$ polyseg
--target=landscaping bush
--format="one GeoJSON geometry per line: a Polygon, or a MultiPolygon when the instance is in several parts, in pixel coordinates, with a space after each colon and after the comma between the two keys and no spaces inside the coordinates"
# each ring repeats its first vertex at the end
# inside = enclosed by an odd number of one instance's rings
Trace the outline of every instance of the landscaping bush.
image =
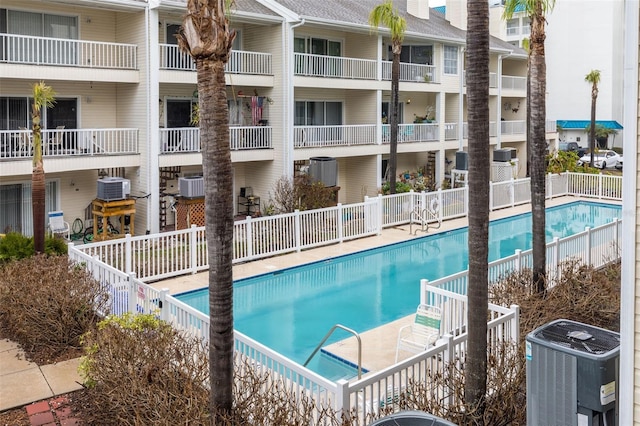
{"type": "Polygon", "coordinates": [[[103,288],[86,270],[75,265],[65,256],[39,255],[7,263],[0,269],[0,334],[20,344],[29,359],[41,365],[46,364],[69,352],[70,348],[81,349],[80,337],[95,326],[98,320],[97,311],[105,311],[108,300],[108,295],[103,288]]]}
{"type": "Polygon", "coordinates": [[[87,388],[87,399],[82,406],[82,418],[87,424],[106,425],[147,425],[208,424],[208,393],[205,387],[208,377],[208,362],[204,348],[196,339],[187,337],[178,332],[169,324],[159,320],[152,315],[134,315],[127,314],[121,317],[110,316],[99,323],[98,329],[83,336],[86,355],[80,367],[87,388]]]}
{"type": "MultiPolygon", "coordinates": [[[[0,238],[0,263],[5,263],[10,261],[23,259],[34,255],[34,246],[33,237],[28,237],[16,232],[11,232],[0,238]]],[[[58,237],[45,236],[45,253],[51,255],[61,255],[68,253],[68,247],[66,243],[63,239],[58,237]]]]}
{"type": "MultiPolygon", "coordinates": [[[[109,317],[99,324],[97,331],[89,333],[84,338],[86,356],[81,366],[87,390],[82,400],[75,403],[86,424],[107,425],[143,425],[209,424],[209,376],[208,353],[201,341],[177,331],[169,324],[157,319],[152,315],[127,315],[120,317],[109,317]]],[[[284,380],[271,377],[255,364],[236,352],[234,379],[234,412],[223,425],[312,425],[313,402],[307,395],[297,395],[289,390],[284,380]]],[[[327,413],[324,419],[332,419],[335,413],[327,413]]]]}

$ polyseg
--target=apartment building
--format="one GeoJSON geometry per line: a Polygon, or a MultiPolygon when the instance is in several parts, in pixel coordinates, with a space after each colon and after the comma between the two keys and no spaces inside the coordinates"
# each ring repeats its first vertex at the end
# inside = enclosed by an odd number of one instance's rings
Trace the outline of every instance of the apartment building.
{"type": "MultiPolygon", "coordinates": [[[[30,183],[32,156],[30,97],[32,84],[42,80],[57,92],[57,104],[44,112],[44,166],[48,184],[47,210],[64,210],[64,220],[85,219],[96,194],[97,179],[118,176],[131,180],[130,196],[136,200],[135,233],[156,232],[173,227],[175,217],[170,207],[178,189],[178,178],[202,173],[198,128],[192,123],[192,110],[198,101],[194,63],[177,46],[175,35],[187,6],[185,1],[95,0],[6,0],[0,10],[0,231],[15,230],[31,234],[30,183]]],[[[275,180],[307,169],[310,159],[329,159],[335,163],[338,202],[349,204],[377,194],[384,180],[389,149],[389,128],[385,121],[389,110],[391,65],[390,38],[387,30],[371,31],[367,17],[379,1],[367,0],[358,2],[281,0],[237,0],[231,14],[231,25],[238,33],[226,74],[230,124],[230,142],[236,195],[249,186],[261,202],[254,211],[263,210],[273,193],[275,180]]],[[[398,0],[395,4],[407,23],[401,62],[398,172],[422,170],[437,186],[463,164],[456,164],[456,152],[465,150],[467,142],[464,67],[465,32],[428,7],[427,0],[398,0]]],[[[498,38],[491,38],[490,149],[512,149],[513,159],[495,164],[497,178],[504,179],[503,166],[508,165],[507,178],[526,175],[525,119],[526,52],[498,38]]],[[[236,206],[238,215],[246,215],[243,204],[236,206]]]]}
{"type": "MultiPolygon", "coordinates": [[[[608,137],[607,147],[621,147],[623,139],[623,41],[624,1],[596,1],[584,2],[558,1],[547,14],[545,49],[547,76],[547,97],[546,102],[547,118],[560,124],[565,122],[565,127],[559,127],[558,140],[579,142],[582,146],[588,146],[588,137],[584,125],[577,127],[571,125],[591,121],[591,84],[585,81],[585,77],[591,70],[599,70],[601,74],[597,104],[596,118],[599,124],[617,132],[608,137]]],[[[503,17],[505,0],[492,0],[490,4],[490,31],[492,35],[520,47],[530,38],[530,20],[523,6],[518,4],[512,17],[506,21],[503,17]]],[[[444,12],[453,25],[466,29],[466,0],[448,0],[444,12]]]]}

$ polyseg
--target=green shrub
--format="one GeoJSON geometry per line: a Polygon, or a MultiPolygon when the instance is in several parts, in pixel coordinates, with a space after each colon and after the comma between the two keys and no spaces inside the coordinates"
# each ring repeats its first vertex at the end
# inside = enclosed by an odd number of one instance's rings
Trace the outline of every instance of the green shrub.
{"type": "Polygon", "coordinates": [[[0,334],[20,344],[28,358],[40,364],[50,363],[71,349],[80,349],[80,337],[95,326],[98,320],[98,312],[106,312],[109,295],[101,284],[96,281],[86,269],[78,267],[65,256],[38,255],[6,263],[3,267],[0,276],[0,334]]]}
{"type": "MultiPolygon", "coordinates": [[[[16,232],[10,232],[0,239],[0,263],[4,263],[10,261],[20,260],[34,255],[34,244],[33,237],[28,237],[16,232]]],[[[63,238],[46,235],[45,240],[45,253],[49,255],[62,255],[68,253],[68,247],[66,242],[63,238]]]]}
{"type": "Polygon", "coordinates": [[[6,262],[14,260],[18,260],[33,256],[34,252],[34,248],[33,239],[16,232],[6,233],[4,237],[0,238],[0,262],[6,262]]]}
{"type": "Polygon", "coordinates": [[[51,255],[63,255],[68,253],[68,246],[66,241],[62,237],[47,236],[45,239],[45,253],[51,255]]]}

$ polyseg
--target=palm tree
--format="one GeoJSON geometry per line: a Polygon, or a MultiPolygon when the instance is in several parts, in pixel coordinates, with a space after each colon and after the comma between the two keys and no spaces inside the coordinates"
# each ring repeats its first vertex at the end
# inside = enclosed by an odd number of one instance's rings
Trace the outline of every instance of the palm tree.
{"type": "Polygon", "coordinates": [[[545,292],[546,264],[545,206],[546,184],[546,110],[546,93],[545,32],[546,14],[553,9],[556,0],[507,0],[503,15],[504,19],[510,19],[518,6],[522,6],[529,17],[531,29],[529,42],[528,105],[527,113],[528,131],[527,141],[531,167],[530,174],[532,217],[532,252],[533,256],[532,279],[533,286],[540,293],[545,292]]]}
{"type": "Polygon", "coordinates": [[[591,83],[592,87],[591,94],[591,118],[589,136],[590,164],[591,167],[594,167],[594,158],[596,134],[596,105],[598,93],[598,85],[600,81],[601,75],[599,70],[591,70],[585,77],[585,82],[591,83]]]}
{"type": "Polygon", "coordinates": [[[41,81],[33,86],[32,122],[34,155],[33,161],[31,195],[32,201],[33,229],[34,235],[34,249],[35,253],[43,253],[45,249],[45,198],[46,194],[45,179],[45,174],[43,164],[41,127],[41,112],[42,108],[51,108],[55,102],[55,93],[52,88],[41,81]]]}
{"type": "Polygon", "coordinates": [[[467,58],[466,70],[469,138],[468,137],[469,161],[468,183],[469,187],[469,210],[468,214],[469,228],[468,244],[469,248],[468,317],[468,348],[465,366],[465,405],[478,411],[479,415],[483,412],[487,373],[487,315],[488,293],[488,234],[489,212],[489,40],[489,17],[488,2],[484,0],[469,0],[467,4],[467,58]]]}
{"type": "Polygon", "coordinates": [[[390,193],[395,195],[396,191],[397,151],[399,96],[399,87],[400,57],[402,50],[402,44],[406,28],[406,20],[399,15],[398,11],[394,8],[391,0],[387,1],[375,7],[371,12],[369,16],[369,23],[376,31],[381,24],[389,29],[391,36],[393,57],[392,62],[391,89],[390,115],[389,119],[390,131],[390,156],[389,160],[390,186],[390,193]]]}
{"type": "Polygon", "coordinates": [[[225,77],[225,68],[236,33],[229,28],[227,13],[232,4],[233,0],[188,0],[187,11],[177,38],[182,50],[190,54],[196,63],[199,106],[199,121],[205,191],[205,229],[208,246],[210,320],[209,345],[210,391],[210,408],[213,423],[231,414],[232,405],[234,330],[233,323],[232,239],[233,220],[232,167],[229,142],[228,113],[225,77]]]}

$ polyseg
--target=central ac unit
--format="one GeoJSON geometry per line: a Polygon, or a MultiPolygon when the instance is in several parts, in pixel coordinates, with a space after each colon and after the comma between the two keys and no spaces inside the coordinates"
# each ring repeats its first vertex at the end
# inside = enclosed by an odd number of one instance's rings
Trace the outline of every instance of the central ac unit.
{"type": "Polygon", "coordinates": [[[548,323],[528,334],[526,340],[527,426],[560,425],[575,426],[618,425],[618,415],[616,411],[616,402],[618,398],[620,333],[568,320],[562,319],[548,323]]]}
{"type": "Polygon", "coordinates": [[[104,201],[113,201],[126,199],[130,192],[130,180],[119,177],[105,177],[102,179],[97,179],[97,198],[104,201]]]}
{"type": "Polygon", "coordinates": [[[189,177],[182,177],[178,179],[180,196],[187,198],[195,198],[204,197],[204,181],[202,176],[191,176],[189,177]]]}
{"type": "Polygon", "coordinates": [[[329,157],[311,157],[310,160],[308,172],[312,179],[316,182],[322,182],[327,187],[334,187],[337,183],[337,162],[335,158],[329,157]]]}
{"type": "Polygon", "coordinates": [[[512,157],[512,153],[510,149],[497,149],[493,151],[493,161],[498,162],[506,162],[511,161],[512,157]]]}

